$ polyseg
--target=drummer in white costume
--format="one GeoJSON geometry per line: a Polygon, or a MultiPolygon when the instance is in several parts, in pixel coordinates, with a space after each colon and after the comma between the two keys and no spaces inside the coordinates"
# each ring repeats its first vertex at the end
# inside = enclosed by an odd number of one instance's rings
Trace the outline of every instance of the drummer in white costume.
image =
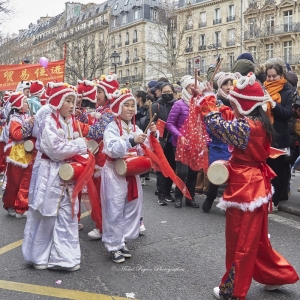
{"type": "MultiPolygon", "coordinates": [[[[52,91],[49,101],[49,105],[53,109],[51,113],[47,115],[39,130],[38,138],[39,142],[39,149],[43,155],[40,161],[40,168],[33,174],[30,191],[30,199],[28,217],[24,233],[25,236],[22,247],[23,256],[27,262],[31,262],[36,269],[44,269],[48,268],[74,271],[80,269],[80,260],[81,256],[78,233],[78,221],[76,216],[78,209],[78,201],[76,198],[73,215],[70,198],[73,188],[73,184],[65,183],[60,179],[58,174],[60,166],[67,160],[77,154],[84,156],[87,152],[87,147],[84,139],[77,137],[80,135],[74,129],[73,120],[70,115],[74,112],[74,105],[76,94],[72,88],[65,84],[61,83],[51,83],[52,91]]],[[[80,124],[83,135],[87,134],[89,126],[80,124]]]]}
{"type": "MultiPolygon", "coordinates": [[[[125,176],[121,176],[117,174],[114,168],[115,162],[118,158],[121,158],[134,151],[139,155],[143,155],[143,149],[138,145],[147,142],[147,135],[143,133],[141,129],[131,123],[132,119],[136,113],[136,101],[133,95],[126,89],[121,91],[117,91],[112,94],[113,98],[111,106],[112,113],[116,116],[116,120],[108,124],[104,132],[104,147],[103,151],[107,156],[107,160],[102,170],[101,177],[101,196],[103,231],[102,239],[107,249],[112,255],[112,261],[116,263],[124,262],[126,258],[132,257],[125,243],[128,241],[135,239],[139,236],[139,231],[143,194],[139,176],[135,176],[136,181],[137,195],[129,194],[128,183],[125,176]]],[[[149,128],[151,133],[156,134],[156,127],[154,123],[149,128]]]]}

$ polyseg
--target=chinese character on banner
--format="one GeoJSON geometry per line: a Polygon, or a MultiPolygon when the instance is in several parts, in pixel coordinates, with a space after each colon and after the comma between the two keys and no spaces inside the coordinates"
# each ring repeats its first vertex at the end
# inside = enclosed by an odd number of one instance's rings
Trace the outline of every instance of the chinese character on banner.
{"type": "Polygon", "coordinates": [[[14,71],[6,71],[4,74],[5,79],[6,77],[6,82],[13,82],[13,78],[12,78],[14,71]]]}
{"type": "Polygon", "coordinates": [[[21,81],[22,80],[26,80],[24,81],[28,80],[28,79],[30,75],[30,74],[27,73],[27,69],[23,69],[25,70],[22,70],[22,72],[20,76],[21,81]]]}
{"type": "Polygon", "coordinates": [[[48,76],[45,70],[45,68],[37,68],[39,69],[35,69],[37,70],[34,72],[37,78],[45,76],[48,76]]]}
{"type": "Polygon", "coordinates": [[[51,73],[54,74],[63,74],[63,72],[61,66],[56,66],[51,68],[51,73]]]}

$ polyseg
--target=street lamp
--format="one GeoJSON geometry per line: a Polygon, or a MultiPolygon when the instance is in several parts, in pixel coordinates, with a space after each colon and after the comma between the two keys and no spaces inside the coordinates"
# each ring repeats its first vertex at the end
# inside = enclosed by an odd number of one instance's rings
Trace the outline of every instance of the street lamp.
{"type": "Polygon", "coordinates": [[[119,64],[120,60],[120,55],[115,51],[111,54],[110,58],[112,63],[115,67],[115,75],[116,73],[117,68],[117,64],[119,64]]]}

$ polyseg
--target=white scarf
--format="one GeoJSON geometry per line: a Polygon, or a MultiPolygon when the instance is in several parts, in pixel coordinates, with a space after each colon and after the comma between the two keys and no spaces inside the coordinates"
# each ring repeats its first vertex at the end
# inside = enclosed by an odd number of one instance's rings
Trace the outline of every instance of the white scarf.
{"type": "Polygon", "coordinates": [[[228,98],[228,94],[225,93],[222,89],[223,88],[219,88],[217,92],[217,95],[222,97],[226,99],[228,99],[227,96],[228,98]]]}
{"type": "Polygon", "coordinates": [[[182,88],[182,99],[189,107],[190,105],[190,100],[192,96],[189,94],[185,88],[182,88]]]}

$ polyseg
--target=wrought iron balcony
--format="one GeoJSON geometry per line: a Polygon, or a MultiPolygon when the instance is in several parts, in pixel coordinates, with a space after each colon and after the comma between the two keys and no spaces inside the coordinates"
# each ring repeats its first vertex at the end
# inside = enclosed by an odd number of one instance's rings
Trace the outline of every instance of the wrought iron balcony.
{"type": "Polygon", "coordinates": [[[207,26],[207,22],[205,21],[203,22],[199,22],[198,26],[199,28],[206,27],[207,26]]]}
{"type": "Polygon", "coordinates": [[[138,42],[138,38],[134,38],[136,39],[133,39],[133,43],[134,43],[138,42]]]}
{"type": "Polygon", "coordinates": [[[118,47],[122,47],[122,42],[119,42],[117,45],[118,47]]]}
{"type": "Polygon", "coordinates": [[[186,30],[190,30],[193,29],[193,25],[186,25],[185,28],[186,30]]]}
{"type": "Polygon", "coordinates": [[[115,45],[111,45],[111,49],[115,49],[115,45]]]}
{"type": "Polygon", "coordinates": [[[133,57],[133,62],[136,62],[140,60],[138,59],[140,58],[136,57],[134,59],[133,57]]]}
{"type": "Polygon", "coordinates": [[[125,64],[129,64],[129,59],[128,57],[125,61],[125,64]]]}
{"type": "Polygon", "coordinates": [[[235,46],[236,42],[235,39],[231,39],[226,42],[227,47],[234,46],[235,46]]]}
{"type": "Polygon", "coordinates": [[[213,25],[220,24],[222,23],[222,19],[220,18],[218,19],[214,19],[213,21],[213,25]]]}
{"type": "Polygon", "coordinates": [[[235,21],[236,17],[234,16],[228,16],[227,18],[227,22],[235,21]]]}
{"type": "Polygon", "coordinates": [[[198,48],[199,51],[204,50],[206,50],[206,45],[200,45],[198,48]]]}
{"type": "Polygon", "coordinates": [[[186,53],[193,52],[193,47],[188,47],[190,48],[186,48],[185,51],[186,53]]]}
{"type": "Polygon", "coordinates": [[[125,45],[129,45],[129,41],[125,41],[125,45]]]}

